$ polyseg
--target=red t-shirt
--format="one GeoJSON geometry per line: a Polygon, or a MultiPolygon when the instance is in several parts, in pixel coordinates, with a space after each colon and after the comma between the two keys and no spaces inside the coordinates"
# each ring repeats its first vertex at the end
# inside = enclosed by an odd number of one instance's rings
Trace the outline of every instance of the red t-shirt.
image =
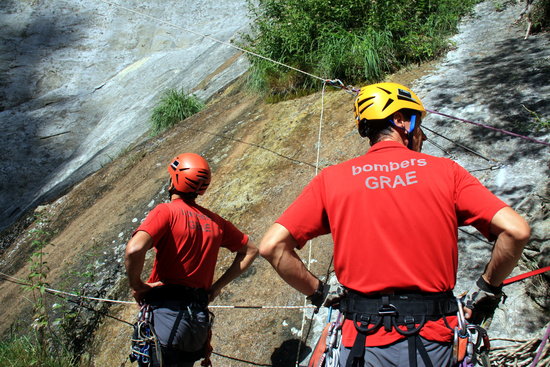
{"type": "MultiPolygon", "coordinates": [[[[277,221],[289,230],[301,249],[308,239],[331,232],[334,242],[334,265],[336,276],[341,284],[356,291],[373,294],[398,290],[433,292],[445,292],[453,289],[456,281],[458,251],[457,246],[457,226],[472,225],[490,239],[490,223],[495,213],[506,205],[463,168],[454,161],[411,151],[398,142],[384,141],[373,145],[367,154],[325,169],[315,177],[277,221]]],[[[450,341],[451,333],[442,320],[427,323],[420,334],[429,340],[450,341]]],[[[383,329],[374,335],[367,337],[367,346],[385,345],[403,337],[394,330],[387,334],[383,329]]],[[[345,346],[352,346],[356,332],[354,326],[348,321],[343,328],[343,342],[345,346]]],[[[454,317],[448,319],[453,325],[456,321],[454,317]]]]}
{"type": "Polygon", "coordinates": [[[196,288],[209,289],[212,285],[219,248],[224,247],[233,252],[238,250],[248,242],[248,236],[237,229],[233,224],[214,213],[196,204],[177,199],[169,203],[160,204],[153,209],[134,233],[138,231],[146,231],[153,239],[153,244],[156,254],[152,271],[148,281],[153,282],[161,281],[166,284],[178,284],[196,288]]]}

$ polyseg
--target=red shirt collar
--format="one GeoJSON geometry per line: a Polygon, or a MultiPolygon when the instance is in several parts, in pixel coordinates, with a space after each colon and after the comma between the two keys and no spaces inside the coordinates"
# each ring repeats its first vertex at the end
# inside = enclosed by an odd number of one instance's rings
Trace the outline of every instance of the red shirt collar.
{"type": "Polygon", "coordinates": [[[396,141],[391,141],[387,140],[389,141],[383,141],[375,143],[368,151],[368,153],[374,152],[377,151],[384,149],[392,148],[396,148],[409,149],[401,143],[396,141]]]}

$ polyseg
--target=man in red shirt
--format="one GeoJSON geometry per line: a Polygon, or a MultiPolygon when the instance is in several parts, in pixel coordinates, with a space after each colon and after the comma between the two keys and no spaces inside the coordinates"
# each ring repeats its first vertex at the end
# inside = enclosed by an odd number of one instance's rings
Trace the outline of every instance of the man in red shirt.
{"type": "Polygon", "coordinates": [[[369,138],[371,146],[367,154],[325,169],[308,184],[300,195],[266,233],[260,245],[260,254],[268,260],[283,279],[310,299],[315,305],[320,305],[326,296],[327,287],[306,269],[295,250],[303,247],[308,239],[331,232],[334,242],[334,267],[337,278],[347,292],[339,305],[346,318],[343,327],[339,366],[448,366],[451,358],[452,329],[456,324],[457,303],[452,292],[457,280],[457,226],[472,225],[490,240],[496,240],[490,261],[474,288],[466,298],[466,317],[488,317],[500,302],[502,282],[515,266],[530,235],[530,228],[523,218],[493,194],[463,168],[451,160],[420,153],[425,136],[421,128],[421,121],[426,112],[420,100],[410,89],[395,83],[379,83],[362,88],[355,102],[355,110],[360,136],[369,138]]]}
{"type": "Polygon", "coordinates": [[[192,153],[185,153],[174,158],[168,166],[171,179],[169,189],[171,202],[157,205],[137,229],[126,247],[125,264],[132,293],[137,302],[146,308],[143,313],[150,312],[152,327],[162,352],[147,350],[152,346],[143,345],[147,355],[143,358],[138,349],[135,356],[142,366],[182,367],[193,366],[194,361],[204,357],[207,340],[211,325],[207,304],[221,293],[222,288],[245,271],[253,262],[258,252],[247,236],[240,231],[230,222],[195,203],[196,197],[205,193],[211,179],[211,172],[207,161],[199,155],[192,153]],[[220,246],[236,253],[232,265],[213,283],[213,279],[220,246]],[[151,275],[146,283],[141,278],[146,252],[152,248],[156,249],[156,254],[151,275]]]}

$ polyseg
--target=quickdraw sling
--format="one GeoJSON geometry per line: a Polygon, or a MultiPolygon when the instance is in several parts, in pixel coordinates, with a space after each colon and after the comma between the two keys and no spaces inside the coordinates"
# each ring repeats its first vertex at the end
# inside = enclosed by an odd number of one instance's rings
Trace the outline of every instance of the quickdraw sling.
{"type": "Polygon", "coordinates": [[[151,306],[145,303],[141,308],[138,315],[138,319],[134,325],[134,330],[131,342],[131,350],[129,358],[132,363],[137,361],[139,367],[153,367],[153,353],[155,353],[156,360],[160,362],[160,366],[162,366],[162,355],[158,339],[154,332],[151,306]]]}
{"type": "Polygon", "coordinates": [[[357,362],[363,363],[367,335],[373,334],[382,327],[388,332],[394,329],[401,334],[407,337],[409,354],[410,366],[417,367],[416,354],[417,350],[426,366],[433,366],[418,333],[427,321],[435,321],[447,316],[456,315],[458,308],[456,300],[452,292],[434,293],[409,293],[386,295],[368,296],[348,289],[348,295],[340,302],[340,309],[348,320],[352,320],[358,333],[346,363],[346,367],[351,367],[357,362]],[[406,326],[405,331],[397,326],[406,326]]]}

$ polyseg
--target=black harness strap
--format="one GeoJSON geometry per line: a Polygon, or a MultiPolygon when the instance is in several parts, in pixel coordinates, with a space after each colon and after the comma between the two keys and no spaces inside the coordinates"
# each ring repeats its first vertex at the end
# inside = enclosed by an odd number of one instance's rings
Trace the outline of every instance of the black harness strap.
{"type": "Polygon", "coordinates": [[[172,327],[169,338],[167,342],[167,346],[171,347],[172,346],[177,332],[178,326],[182,319],[186,310],[179,310],[179,311],[172,327]]]}
{"type": "MultiPolygon", "coordinates": [[[[416,339],[416,347],[426,367],[433,367],[433,365],[422,341],[419,335],[418,334],[413,337],[416,339]]],[[[415,357],[415,361],[416,363],[416,359],[415,357]]]]}
{"type": "Polygon", "coordinates": [[[389,332],[394,329],[399,333],[407,337],[408,343],[410,366],[417,367],[416,352],[418,352],[427,367],[434,367],[419,335],[420,331],[428,320],[434,321],[457,312],[458,307],[452,292],[434,293],[409,293],[372,296],[349,290],[347,297],[341,301],[340,308],[346,318],[352,320],[357,331],[357,335],[346,362],[346,367],[352,367],[358,362],[361,366],[364,358],[365,348],[367,335],[375,333],[383,325],[385,330],[389,332]],[[404,326],[408,329],[404,330],[397,326],[404,326]]]}

